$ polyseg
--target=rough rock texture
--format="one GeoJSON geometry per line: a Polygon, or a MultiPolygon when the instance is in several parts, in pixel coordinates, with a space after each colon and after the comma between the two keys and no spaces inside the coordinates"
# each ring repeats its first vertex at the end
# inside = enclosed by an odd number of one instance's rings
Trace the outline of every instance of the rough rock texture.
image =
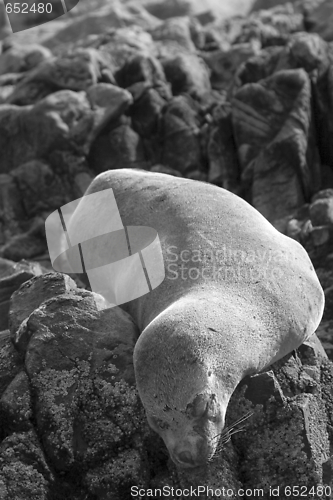
{"type": "Polygon", "coordinates": [[[4,330],[8,327],[8,316],[10,300],[11,295],[19,288],[21,284],[30,279],[35,275],[40,276],[45,270],[37,263],[30,263],[24,260],[17,263],[15,262],[0,258],[0,332],[4,330]]]}

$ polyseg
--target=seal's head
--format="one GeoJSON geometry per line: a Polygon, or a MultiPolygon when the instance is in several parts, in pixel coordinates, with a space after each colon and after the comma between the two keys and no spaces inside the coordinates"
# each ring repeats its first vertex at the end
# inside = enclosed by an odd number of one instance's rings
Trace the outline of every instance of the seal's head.
{"type": "Polygon", "coordinates": [[[141,334],[134,350],[134,365],[137,385],[141,400],[145,408],[148,422],[152,429],[162,437],[172,459],[177,466],[187,468],[203,466],[212,458],[216,450],[224,424],[227,405],[233,390],[232,384],[224,384],[215,369],[214,360],[210,362],[205,334],[191,334],[191,328],[180,321],[173,322],[163,314],[163,317],[153,321],[141,334]]]}

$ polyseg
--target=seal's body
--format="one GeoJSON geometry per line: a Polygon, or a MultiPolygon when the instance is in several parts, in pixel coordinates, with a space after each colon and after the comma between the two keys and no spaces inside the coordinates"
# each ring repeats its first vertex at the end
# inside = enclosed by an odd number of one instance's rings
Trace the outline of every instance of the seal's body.
{"type": "MultiPolygon", "coordinates": [[[[112,187],[124,226],[150,226],[157,231],[161,242],[166,270],[166,277],[162,284],[149,293],[125,305],[142,332],[134,349],[134,365],[138,390],[150,424],[163,438],[173,460],[178,466],[191,467],[201,465],[211,458],[218,443],[217,437],[223,428],[226,410],[230,398],[239,381],[248,374],[259,372],[297,347],[315,331],[320,321],[324,305],[323,292],[306,251],[295,241],[281,234],[258,212],[242,199],[225,190],[209,184],[173,177],[168,175],[128,169],[104,172],[91,183],[86,195],[112,187]]],[[[80,204],[71,220],[71,228],[80,222],[80,204]]]]}

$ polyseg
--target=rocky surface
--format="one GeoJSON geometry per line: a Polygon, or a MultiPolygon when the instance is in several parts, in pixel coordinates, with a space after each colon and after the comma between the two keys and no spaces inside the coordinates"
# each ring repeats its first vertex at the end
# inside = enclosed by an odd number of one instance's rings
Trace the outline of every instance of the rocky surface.
{"type": "MultiPolygon", "coordinates": [[[[231,488],[230,498],[245,498],[236,493],[238,488],[264,488],[263,498],[270,498],[267,487],[281,488],[276,498],[288,498],[287,486],[314,487],[333,484],[333,397],[333,143],[333,61],[331,1],[295,2],[226,20],[213,12],[205,13],[190,2],[154,2],[146,11],[141,5],[114,1],[93,10],[88,9],[4,39],[0,59],[0,496],[4,500],[36,499],[63,500],[129,499],[131,484],[145,488],[182,487],[205,484],[214,489],[231,488]],[[325,293],[326,303],[323,319],[314,338],[263,373],[241,382],[228,409],[227,426],[251,411],[243,432],[233,435],[206,470],[194,475],[177,470],[169,459],[160,440],[147,425],[135,387],[132,360],[133,347],[139,333],[131,318],[119,308],[98,312],[95,302],[104,300],[77,286],[69,277],[49,272],[44,222],[48,215],[65,203],[82,196],[94,175],[105,170],[126,167],[140,168],[210,182],[233,191],[251,203],[281,231],[300,242],[310,254],[325,293]]],[[[318,489],[307,498],[330,498],[318,489]]]]}

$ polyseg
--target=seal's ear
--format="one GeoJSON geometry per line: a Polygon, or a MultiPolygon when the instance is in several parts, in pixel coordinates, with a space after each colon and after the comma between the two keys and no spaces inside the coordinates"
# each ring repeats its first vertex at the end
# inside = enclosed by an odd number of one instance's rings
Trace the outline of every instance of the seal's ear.
{"type": "Polygon", "coordinates": [[[214,394],[200,394],[195,397],[192,403],[187,405],[186,412],[187,416],[194,418],[199,418],[206,417],[210,419],[217,417],[219,413],[219,407],[216,395],[214,394]]]}

